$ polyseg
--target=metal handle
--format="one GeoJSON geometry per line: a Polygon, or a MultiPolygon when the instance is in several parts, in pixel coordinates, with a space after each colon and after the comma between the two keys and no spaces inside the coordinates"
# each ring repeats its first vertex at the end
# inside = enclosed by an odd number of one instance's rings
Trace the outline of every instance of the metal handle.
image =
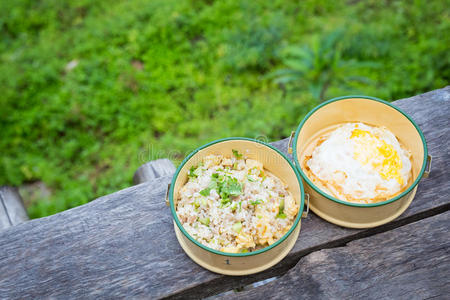
{"type": "Polygon", "coordinates": [[[426,168],[423,174],[424,179],[425,178],[428,178],[431,171],[432,156],[428,154],[426,164],[426,168]]]}
{"type": "Polygon", "coordinates": [[[292,131],[290,137],[289,136],[288,149],[288,153],[291,154],[293,153],[292,144],[291,146],[293,138],[295,134],[295,131],[292,131]]]}
{"type": "Polygon", "coordinates": [[[171,184],[169,183],[167,188],[165,200],[167,206],[170,206],[169,196],[169,192],[170,190],[171,184]]]}
{"type": "Polygon", "coordinates": [[[305,193],[306,201],[307,199],[306,203],[307,201],[306,206],[306,213],[305,210],[302,214],[302,218],[307,218],[309,211],[310,195],[307,193],[305,193]]]}

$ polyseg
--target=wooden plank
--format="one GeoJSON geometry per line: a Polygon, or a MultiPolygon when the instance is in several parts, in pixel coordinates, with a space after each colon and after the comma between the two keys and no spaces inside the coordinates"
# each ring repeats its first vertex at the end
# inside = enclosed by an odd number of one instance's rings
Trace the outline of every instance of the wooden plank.
{"type": "Polygon", "coordinates": [[[450,294],[450,233],[448,229],[450,225],[450,211],[397,228],[390,231],[348,243],[343,247],[316,251],[300,259],[299,263],[283,276],[265,285],[246,291],[232,294],[221,298],[232,299],[380,299],[409,299],[448,298],[450,294]]]}
{"type": "Polygon", "coordinates": [[[144,164],[138,168],[133,177],[133,184],[139,184],[148,181],[154,180],[156,178],[166,176],[172,176],[176,169],[172,162],[168,159],[158,159],[144,164]]]}
{"type": "Polygon", "coordinates": [[[0,231],[4,229],[8,228],[12,225],[6,210],[6,208],[3,202],[3,200],[0,193],[0,231]]]}
{"type": "Polygon", "coordinates": [[[2,186],[0,189],[0,230],[25,222],[29,219],[22,200],[16,188],[7,186],[2,186]]]}
{"type": "MultiPolygon", "coordinates": [[[[175,237],[171,214],[164,202],[166,187],[171,178],[166,176],[102,197],[87,204],[43,219],[34,220],[6,230],[0,233],[0,294],[6,298],[66,297],[97,297],[110,298],[140,296],[155,298],[169,296],[183,298],[197,298],[215,294],[235,287],[280,274],[296,264],[299,258],[316,250],[345,244],[349,241],[378,233],[447,210],[449,206],[449,179],[447,174],[449,157],[447,141],[450,137],[448,130],[448,102],[450,98],[450,87],[404,101],[396,102],[417,120],[425,133],[434,162],[430,178],[421,182],[416,198],[409,209],[394,222],[376,229],[364,230],[345,229],[322,221],[312,214],[303,223],[300,237],[293,249],[283,261],[271,269],[253,276],[235,277],[218,275],[205,270],[190,260],[180,247],[175,237]]],[[[287,139],[274,144],[286,149],[287,139]]]]}

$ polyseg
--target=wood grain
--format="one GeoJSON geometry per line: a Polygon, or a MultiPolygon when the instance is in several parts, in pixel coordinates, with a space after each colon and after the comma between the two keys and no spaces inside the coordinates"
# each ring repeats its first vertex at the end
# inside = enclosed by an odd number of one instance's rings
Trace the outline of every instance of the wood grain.
{"type": "MultiPolygon", "coordinates": [[[[302,231],[294,248],[284,260],[269,270],[252,276],[233,277],[214,274],[198,266],[187,257],[176,240],[170,211],[164,202],[166,188],[171,179],[170,175],[161,177],[95,200],[87,204],[52,216],[27,222],[0,232],[0,293],[2,297],[15,299],[45,297],[65,299],[69,297],[94,298],[112,298],[131,297],[160,298],[164,297],[185,298],[197,298],[211,295],[259,280],[281,274],[296,264],[301,257],[317,250],[343,245],[348,242],[394,228],[445,211],[449,209],[448,145],[449,135],[448,126],[450,87],[428,93],[394,103],[409,113],[418,123],[424,132],[434,161],[430,178],[421,182],[415,199],[409,209],[395,221],[375,229],[363,230],[345,229],[323,221],[312,214],[302,224],[302,231]]],[[[286,139],[273,144],[285,151],[288,143],[286,139]]]]}
{"type": "Polygon", "coordinates": [[[317,251],[302,258],[297,265],[280,278],[265,285],[246,291],[228,295],[221,299],[365,299],[426,299],[430,298],[445,299],[450,295],[450,234],[448,230],[450,223],[450,212],[446,212],[390,231],[348,243],[345,247],[317,251]]]}
{"type": "Polygon", "coordinates": [[[3,230],[12,226],[11,222],[8,215],[5,205],[4,206],[2,196],[0,193],[0,230],[3,230]]]}
{"type": "Polygon", "coordinates": [[[0,230],[25,222],[29,219],[26,211],[21,197],[16,188],[8,186],[2,186],[0,189],[0,230]]]}
{"type": "Polygon", "coordinates": [[[139,184],[147,181],[151,181],[159,177],[168,176],[172,176],[176,169],[172,162],[168,159],[158,159],[144,164],[138,168],[133,177],[133,184],[139,184]]]}

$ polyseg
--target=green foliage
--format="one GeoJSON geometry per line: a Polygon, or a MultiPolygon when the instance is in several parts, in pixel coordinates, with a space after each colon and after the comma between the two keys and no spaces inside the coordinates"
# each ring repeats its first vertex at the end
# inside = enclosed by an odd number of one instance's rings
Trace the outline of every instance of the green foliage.
{"type": "Polygon", "coordinates": [[[325,93],[330,85],[338,85],[345,88],[351,88],[348,83],[354,81],[366,83],[370,80],[363,76],[358,76],[358,70],[369,67],[375,67],[378,65],[373,62],[361,62],[354,59],[347,60],[342,57],[342,53],[344,33],[344,30],[336,30],[328,34],[323,35],[321,39],[314,39],[312,47],[306,46],[301,47],[295,46],[286,47],[283,63],[289,68],[279,70],[272,73],[267,76],[268,78],[275,77],[274,82],[280,84],[283,88],[287,85],[293,85],[296,89],[305,90],[309,90],[313,97],[321,101],[325,100],[325,93]]]}
{"type": "Polygon", "coordinates": [[[16,0],[0,2],[0,84],[2,88],[0,128],[0,184],[21,185],[40,180],[51,190],[51,196],[26,200],[31,217],[41,217],[86,203],[90,200],[129,186],[136,167],[149,160],[164,157],[178,161],[198,146],[214,139],[230,136],[267,137],[273,141],[287,136],[298,124],[306,113],[321,100],[350,93],[368,94],[386,99],[398,99],[448,85],[450,76],[449,1],[361,1],[351,4],[341,1],[225,1],[163,0],[99,1],[16,0]],[[294,71],[298,75],[280,86],[267,76],[283,69],[294,71]]]}

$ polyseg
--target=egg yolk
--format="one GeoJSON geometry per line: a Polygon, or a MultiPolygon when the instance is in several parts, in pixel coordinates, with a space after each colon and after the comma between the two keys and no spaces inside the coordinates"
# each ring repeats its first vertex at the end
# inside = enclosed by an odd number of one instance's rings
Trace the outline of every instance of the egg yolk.
{"type": "Polygon", "coordinates": [[[401,176],[402,162],[397,152],[392,145],[386,143],[384,140],[380,139],[368,131],[359,129],[354,129],[350,138],[356,142],[354,154],[354,158],[363,165],[371,163],[372,167],[377,171],[382,178],[388,180],[393,178],[401,185],[403,185],[403,177],[401,176]]]}

